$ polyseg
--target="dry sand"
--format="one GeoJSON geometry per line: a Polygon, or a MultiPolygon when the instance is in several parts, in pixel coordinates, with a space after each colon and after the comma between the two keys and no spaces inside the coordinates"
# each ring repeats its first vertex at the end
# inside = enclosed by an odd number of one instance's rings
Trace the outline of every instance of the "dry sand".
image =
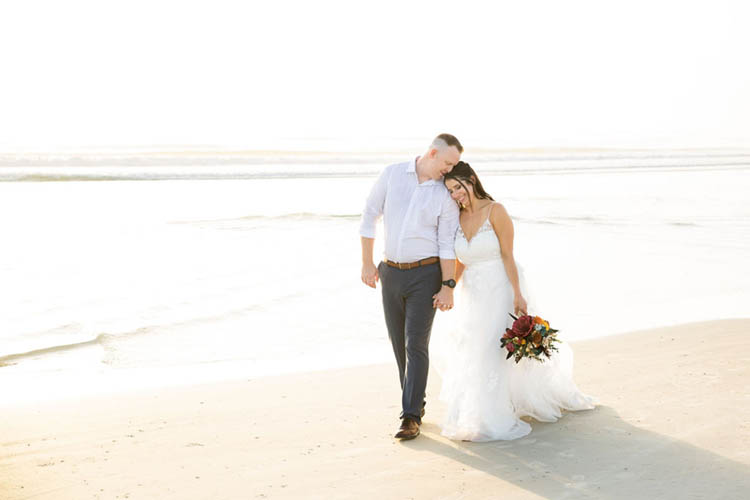
{"type": "Polygon", "coordinates": [[[1,414],[0,499],[158,499],[361,498],[368,499],[499,498],[750,499],[750,320],[725,320],[644,331],[575,343],[577,384],[583,391],[598,397],[602,405],[595,410],[567,414],[553,425],[532,421],[532,434],[513,442],[476,443],[452,442],[438,435],[443,408],[436,397],[440,381],[434,372],[429,380],[427,413],[420,438],[402,443],[391,437],[397,429],[400,395],[395,364],[248,380],[5,409],[1,414]]]}

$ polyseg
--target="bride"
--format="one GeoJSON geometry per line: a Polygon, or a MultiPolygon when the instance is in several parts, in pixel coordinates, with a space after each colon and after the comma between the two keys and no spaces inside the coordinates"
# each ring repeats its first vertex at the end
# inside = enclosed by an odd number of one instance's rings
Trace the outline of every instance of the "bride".
{"type": "Polygon", "coordinates": [[[563,342],[557,344],[558,350],[542,363],[524,358],[517,365],[513,358],[506,360],[506,351],[500,347],[500,338],[513,321],[508,313],[527,314],[522,270],[517,267],[513,255],[513,224],[504,207],[487,194],[475,172],[468,163],[460,162],[444,178],[445,185],[460,208],[460,224],[455,244],[457,263],[456,279],[460,284],[457,290],[455,325],[439,336],[435,351],[443,381],[440,397],[447,405],[447,413],[442,426],[442,435],[457,440],[484,441],[517,439],[531,432],[531,426],[519,417],[528,416],[540,421],[552,422],[561,417],[561,410],[581,410],[594,408],[595,399],[580,393],[572,378],[573,357],[569,346],[563,342]]]}

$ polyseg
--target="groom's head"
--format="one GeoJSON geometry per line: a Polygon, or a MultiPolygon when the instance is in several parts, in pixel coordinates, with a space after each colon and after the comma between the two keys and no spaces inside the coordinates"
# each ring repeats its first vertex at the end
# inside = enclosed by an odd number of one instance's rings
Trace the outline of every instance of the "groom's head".
{"type": "Polygon", "coordinates": [[[442,176],[451,171],[454,166],[458,163],[463,152],[463,147],[456,137],[450,134],[443,133],[437,136],[432,142],[426,154],[424,155],[427,173],[432,179],[439,180],[442,176]]]}

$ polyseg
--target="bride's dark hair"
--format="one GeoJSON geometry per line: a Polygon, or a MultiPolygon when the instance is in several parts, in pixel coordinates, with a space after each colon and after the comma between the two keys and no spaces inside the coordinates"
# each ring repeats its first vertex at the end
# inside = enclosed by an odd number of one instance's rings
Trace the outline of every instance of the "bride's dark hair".
{"type": "MultiPolygon", "coordinates": [[[[453,168],[450,172],[444,175],[443,182],[452,179],[459,183],[462,187],[468,191],[466,184],[471,185],[475,196],[478,199],[488,199],[494,201],[494,200],[484,189],[476,173],[468,163],[460,161],[453,168]]],[[[464,209],[459,205],[459,209],[464,209]]]]}

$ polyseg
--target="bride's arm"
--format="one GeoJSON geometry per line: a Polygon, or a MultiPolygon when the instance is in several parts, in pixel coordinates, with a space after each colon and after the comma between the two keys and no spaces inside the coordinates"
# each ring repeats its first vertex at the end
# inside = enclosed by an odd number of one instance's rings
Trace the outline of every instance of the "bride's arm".
{"type": "Polygon", "coordinates": [[[513,248],[514,230],[512,221],[503,205],[499,203],[494,203],[490,210],[490,221],[500,244],[502,261],[508,277],[514,292],[514,312],[527,314],[527,306],[521,292],[518,272],[513,254],[513,248]]]}
{"type": "Polygon", "coordinates": [[[455,280],[457,283],[460,279],[465,268],[465,266],[457,259],[456,258],[455,271],[455,280]]]}

